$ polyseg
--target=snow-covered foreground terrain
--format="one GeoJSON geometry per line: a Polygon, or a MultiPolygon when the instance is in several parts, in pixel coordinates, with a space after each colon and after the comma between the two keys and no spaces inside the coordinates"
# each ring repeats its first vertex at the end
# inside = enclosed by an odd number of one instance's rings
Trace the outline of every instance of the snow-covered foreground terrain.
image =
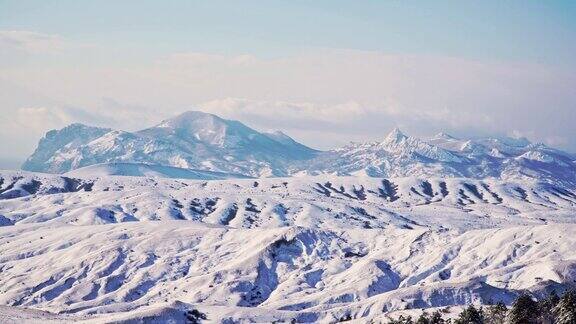
{"type": "Polygon", "coordinates": [[[65,225],[93,225],[133,221],[192,220],[209,224],[243,228],[298,226],[317,229],[384,228],[391,226],[412,229],[421,228],[469,230],[476,228],[490,228],[517,225],[541,225],[549,223],[575,223],[576,194],[569,189],[535,181],[504,182],[493,180],[477,180],[458,178],[445,179],[346,177],[326,176],[291,178],[239,179],[216,181],[202,181],[132,177],[89,177],[81,178],[25,172],[5,171],[0,173],[0,213],[3,224],[54,223],[65,225]]]}
{"type": "Polygon", "coordinates": [[[41,319],[48,321],[114,321],[161,316],[183,322],[187,310],[198,309],[214,321],[254,320],[262,323],[277,320],[305,322],[334,322],[349,315],[362,322],[372,318],[383,320],[388,312],[404,309],[512,300],[525,288],[538,294],[548,289],[572,286],[576,277],[576,196],[573,189],[534,181],[503,182],[495,180],[345,177],[330,176],[286,178],[213,180],[209,181],[120,177],[70,177],[3,170],[0,174],[0,264],[0,305],[1,322],[41,319]]]}

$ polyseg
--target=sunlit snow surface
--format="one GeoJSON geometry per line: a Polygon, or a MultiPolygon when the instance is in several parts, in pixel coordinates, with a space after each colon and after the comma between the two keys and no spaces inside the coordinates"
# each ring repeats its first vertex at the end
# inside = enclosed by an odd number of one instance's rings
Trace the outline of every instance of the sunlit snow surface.
{"type": "Polygon", "coordinates": [[[358,319],[383,318],[385,313],[408,308],[434,307],[503,300],[508,303],[524,288],[539,294],[550,288],[573,286],[576,275],[576,193],[569,187],[529,180],[507,181],[454,178],[385,178],[324,176],[291,178],[206,180],[189,180],[89,175],[64,176],[2,170],[0,180],[0,305],[0,321],[9,322],[15,319],[54,321],[119,321],[138,318],[184,321],[185,311],[196,307],[215,321],[251,320],[261,322],[295,319],[300,322],[332,322],[348,315],[358,319]]]}

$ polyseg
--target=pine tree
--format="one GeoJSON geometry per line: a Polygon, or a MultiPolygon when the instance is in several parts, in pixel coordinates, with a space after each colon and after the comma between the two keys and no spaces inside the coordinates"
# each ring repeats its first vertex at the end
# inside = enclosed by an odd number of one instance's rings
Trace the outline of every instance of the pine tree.
{"type": "Polygon", "coordinates": [[[543,324],[551,324],[555,323],[555,319],[554,310],[560,299],[556,293],[552,291],[547,298],[542,299],[538,302],[540,317],[540,322],[543,324]]]}
{"type": "Polygon", "coordinates": [[[411,316],[404,317],[403,315],[400,315],[396,320],[392,319],[389,320],[388,324],[412,324],[414,323],[411,316]]]}
{"type": "Polygon", "coordinates": [[[456,324],[483,324],[484,322],[484,317],[482,308],[478,309],[477,309],[472,305],[470,305],[460,313],[458,318],[453,322],[456,324]]]}
{"type": "Polygon", "coordinates": [[[200,324],[203,320],[207,320],[207,315],[195,309],[191,309],[191,310],[186,311],[185,315],[188,323],[195,324],[200,324]]]}
{"type": "Polygon", "coordinates": [[[423,311],[419,318],[417,319],[416,324],[431,324],[428,314],[426,311],[423,311]]]}
{"type": "Polygon", "coordinates": [[[538,306],[537,302],[532,299],[533,298],[525,293],[517,298],[512,307],[509,314],[509,324],[538,324],[539,312],[538,306]]]}
{"type": "Polygon", "coordinates": [[[488,324],[504,324],[506,319],[506,315],[508,310],[505,304],[501,302],[496,303],[498,304],[491,305],[488,307],[485,316],[485,322],[488,324]]]}
{"type": "Polygon", "coordinates": [[[444,324],[445,322],[446,321],[442,318],[442,314],[439,312],[441,311],[436,310],[432,315],[430,319],[430,324],[444,324]]]}
{"type": "Polygon", "coordinates": [[[571,324],[576,323],[576,291],[567,291],[562,297],[554,309],[554,312],[556,316],[556,323],[561,324],[571,324]]]}

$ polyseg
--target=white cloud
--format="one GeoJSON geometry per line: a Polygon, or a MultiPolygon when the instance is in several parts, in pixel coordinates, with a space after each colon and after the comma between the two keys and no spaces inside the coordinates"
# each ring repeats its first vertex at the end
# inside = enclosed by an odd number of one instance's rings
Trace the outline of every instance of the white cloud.
{"type": "MultiPolygon", "coordinates": [[[[59,103],[50,107],[82,107],[67,111],[73,120],[126,129],[143,128],[184,110],[199,109],[242,121],[259,129],[280,128],[312,145],[324,148],[336,146],[348,140],[376,140],[396,125],[415,135],[426,135],[442,130],[462,135],[507,134],[512,129],[530,136],[532,140],[558,144],[576,151],[576,139],[576,130],[570,122],[576,119],[576,95],[573,90],[576,79],[574,69],[561,69],[542,65],[505,62],[483,62],[449,57],[392,55],[377,52],[346,50],[319,50],[279,58],[265,59],[249,55],[226,55],[202,53],[179,53],[162,57],[149,63],[116,62],[104,66],[83,64],[78,67],[73,60],[69,64],[22,66],[3,70],[3,78],[59,103]]],[[[43,106],[40,101],[32,105],[14,100],[11,105],[0,108],[1,112],[11,114],[7,107],[43,106]]]]}
{"type": "Polygon", "coordinates": [[[15,111],[12,122],[13,128],[22,128],[33,131],[43,130],[47,127],[60,127],[69,123],[73,122],[72,118],[63,110],[59,108],[50,109],[45,107],[26,107],[24,108],[20,108],[15,111]]]}
{"type": "Polygon", "coordinates": [[[0,145],[3,149],[0,155],[0,157],[10,159],[19,158],[21,159],[28,154],[32,153],[36,143],[44,134],[48,130],[56,128],[60,128],[74,121],[74,119],[61,108],[35,107],[9,108],[4,107],[2,110],[2,118],[0,118],[0,145]]]}
{"type": "Polygon", "coordinates": [[[57,35],[47,34],[28,31],[8,30],[0,30],[0,49],[16,49],[31,53],[36,53],[57,52],[66,48],[69,44],[61,36],[57,35]]]}
{"type": "Polygon", "coordinates": [[[345,123],[366,115],[368,109],[357,102],[350,102],[332,105],[322,104],[317,104],[306,102],[264,101],[235,98],[226,98],[209,101],[198,105],[200,110],[233,118],[241,118],[247,116],[259,116],[263,118],[278,119],[286,122],[303,119],[313,121],[320,121],[334,123],[345,123]]]}

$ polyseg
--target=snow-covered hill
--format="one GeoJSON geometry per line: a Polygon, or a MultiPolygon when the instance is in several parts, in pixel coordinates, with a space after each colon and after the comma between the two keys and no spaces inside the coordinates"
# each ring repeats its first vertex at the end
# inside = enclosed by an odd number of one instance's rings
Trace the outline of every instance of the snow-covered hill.
{"type": "MultiPolygon", "coordinates": [[[[65,176],[2,170],[0,178],[0,305],[45,310],[61,315],[26,312],[21,316],[67,321],[105,321],[141,318],[183,321],[187,310],[197,309],[205,313],[212,322],[260,321],[333,322],[349,316],[363,322],[400,309],[502,301],[509,303],[524,289],[540,295],[548,289],[563,289],[573,286],[576,270],[576,190],[530,179],[513,181],[412,177],[392,178],[321,176],[282,178],[214,180],[210,181],[121,176],[65,176]]],[[[0,308],[0,318],[10,315],[14,308],[0,308]]]]}
{"type": "Polygon", "coordinates": [[[242,228],[300,226],[326,229],[343,228],[384,228],[388,226],[411,228],[457,229],[462,231],[474,228],[490,228],[502,226],[576,222],[576,192],[543,182],[531,181],[504,182],[495,180],[479,180],[460,178],[394,178],[315,176],[291,178],[240,179],[209,181],[174,180],[145,177],[74,177],[10,171],[0,173],[0,213],[7,223],[103,224],[128,221],[193,220],[218,225],[226,225],[242,228]]]}
{"type": "Polygon", "coordinates": [[[209,171],[254,177],[331,174],[344,175],[366,175],[378,177],[434,176],[439,177],[464,177],[478,179],[496,178],[505,180],[534,179],[564,186],[576,186],[576,156],[539,144],[533,144],[524,139],[497,138],[459,139],[443,133],[427,140],[405,135],[396,128],[381,141],[370,143],[353,143],[338,149],[322,152],[311,149],[295,141],[281,132],[261,133],[252,129],[237,121],[226,120],[213,115],[199,112],[188,112],[171,119],[167,120],[154,127],[133,133],[97,128],[75,124],[58,131],[50,131],[40,142],[36,151],[23,165],[24,170],[54,173],[63,173],[89,165],[105,163],[134,163],[169,166],[179,168],[209,171]]]}

